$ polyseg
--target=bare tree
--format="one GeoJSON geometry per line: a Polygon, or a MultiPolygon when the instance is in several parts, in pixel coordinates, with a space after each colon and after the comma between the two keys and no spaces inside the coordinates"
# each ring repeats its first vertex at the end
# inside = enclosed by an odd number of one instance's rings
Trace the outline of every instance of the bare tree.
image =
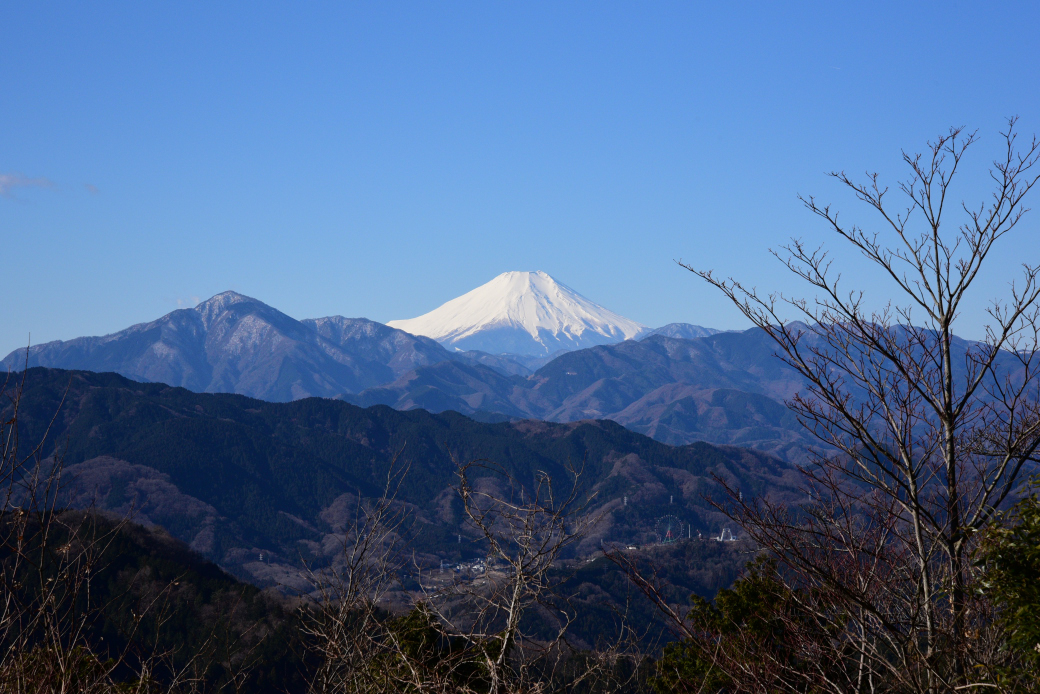
{"type": "Polygon", "coordinates": [[[407,518],[394,500],[407,471],[398,468],[396,456],[388,473],[383,495],[375,500],[358,499],[353,518],[344,531],[338,554],[328,568],[308,570],[314,602],[303,608],[304,632],[320,660],[318,672],[311,684],[315,692],[359,692],[448,691],[436,680],[437,670],[426,667],[409,653],[385,605],[381,609],[380,604],[397,582],[400,571],[405,564],[403,534],[407,532],[407,518]]]}
{"type": "MultiPolygon", "coordinates": [[[[777,355],[805,379],[805,389],[788,403],[802,422],[833,454],[816,456],[804,471],[811,504],[797,511],[731,495],[727,510],[750,536],[778,558],[789,596],[828,638],[812,642],[829,652],[804,655],[809,661],[844,664],[843,678],[820,674],[812,686],[834,692],[887,691],[943,692],[991,685],[992,617],[975,595],[976,575],[971,561],[976,535],[1015,491],[1023,471],[1033,464],[1040,439],[1040,384],[1037,351],[1040,266],[1027,264],[1007,300],[993,303],[984,340],[969,343],[954,336],[956,320],[993,247],[1023,218],[1023,198],[1037,182],[1038,141],[1019,147],[1013,118],[1004,132],[1001,154],[992,166],[992,197],[977,206],[960,205],[961,225],[948,224],[952,182],[977,135],[955,128],[928,145],[925,154],[902,153],[910,176],[898,186],[902,202],[895,203],[876,173],[859,184],[841,172],[830,174],[878,214],[884,231],[873,233],[839,219],[838,213],[810,196],[803,204],[882,272],[901,299],[876,310],[868,308],[862,293],[844,290],[826,252],[795,240],[775,255],[817,294],[810,300],[760,293],[753,287],[680,263],[722,291],[777,347],[777,355]]],[[[806,681],[785,688],[806,691],[806,681]]]]}
{"type": "Polygon", "coordinates": [[[5,691],[103,691],[113,684],[113,666],[121,665],[127,654],[117,654],[118,658],[96,652],[85,633],[91,625],[91,576],[96,573],[105,549],[114,536],[111,531],[99,531],[89,514],[61,514],[57,504],[61,483],[61,458],[43,456],[54,420],[47,425],[45,435],[26,452],[20,448],[20,405],[26,377],[24,370],[20,381],[14,381],[9,373],[0,392],[10,413],[0,424],[0,483],[3,495],[0,511],[0,684],[5,691]]]}
{"type": "MultiPolygon", "coordinates": [[[[477,658],[490,694],[545,689],[553,678],[553,669],[572,651],[564,638],[576,615],[556,589],[562,577],[553,571],[563,552],[584,537],[598,519],[587,512],[590,499],[582,497],[580,490],[581,469],[572,469],[566,492],[561,494],[549,475],[539,470],[528,488],[498,465],[487,461],[472,461],[458,466],[458,491],[469,529],[487,549],[481,580],[454,582],[430,596],[429,603],[453,637],[462,641],[477,658]],[[538,633],[529,632],[524,618],[541,626],[538,633]]],[[[571,679],[572,684],[592,674],[592,669],[571,679]]],[[[611,668],[593,668],[604,673],[611,668]]]]}
{"type": "MultiPolygon", "coordinates": [[[[0,657],[0,690],[7,692],[198,692],[206,689],[205,671],[222,655],[215,652],[215,638],[202,642],[197,651],[186,655],[158,645],[173,611],[177,581],[164,582],[128,580],[119,591],[105,593],[105,572],[113,556],[113,546],[128,528],[129,518],[103,518],[93,509],[74,511],[61,507],[63,460],[61,448],[50,441],[60,413],[60,407],[28,450],[20,447],[22,404],[27,375],[25,370],[17,382],[9,375],[0,388],[0,412],[8,413],[0,423],[0,657]],[[132,617],[115,625],[122,644],[104,643],[95,630],[113,604],[133,604],[132,617]],[[154,641],[138,638],[144,626],[154,641]]],[[[225,654],[228,689],[237,690],[249,666],[249,653],[225,654]]],[[[228,638],[223,639],[227,649],[235,644],[228,638]]]]}
{"type": "Polygon", "coordinates": [[[557,589],[564,576],[554,571],[563,552],[582,538],[596,518],[586,513],[587,501],[580,497],[579,472],[574,475],[567,494],[558,495],[549,476],[539,472],[532,489],[525,490],[500,467],[484,460],[459,464],[457,490],[470,532],[488,550],[485,558],[464,577],[453,573],[447,581],[441,571],[419,566],[421,598],[407,614],[393,614],[380,600],[389,592],[406,564],[407,517],[394,498],[406,471],[390,474],[382,498],[368,502],[359,499],[358,512],[346,531],[340,558],[329,569],[311,572],[315,599],[307,618],[307,632],[323,664],[312,688],[320,692],[478,692],[495,694],[556,691],[582,684],[590,691],[614,692],[632,677],[633,668],[618,667],[621,661],[634,655],[618,646],[630,635],[623,627],[619,639],[580,653],[564,639],[575,615],[557,589]]]}

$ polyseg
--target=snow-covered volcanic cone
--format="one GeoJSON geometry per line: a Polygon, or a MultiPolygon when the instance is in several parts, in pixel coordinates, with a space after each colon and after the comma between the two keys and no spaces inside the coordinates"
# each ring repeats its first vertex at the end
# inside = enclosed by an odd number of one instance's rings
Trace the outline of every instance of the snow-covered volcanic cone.
{"type": "Polygon", "coordinates": [[[505,353],[542,356],[561,350],[573,350],[635,338],[647,332],[647,327],[618,315],[587,299],[543,272],[507,272],[426,314],[412,319],[391,321],[387,325],[407,332],[432,338],[451,348],[462,350],[479,350],[495,354],[505,353]]]}

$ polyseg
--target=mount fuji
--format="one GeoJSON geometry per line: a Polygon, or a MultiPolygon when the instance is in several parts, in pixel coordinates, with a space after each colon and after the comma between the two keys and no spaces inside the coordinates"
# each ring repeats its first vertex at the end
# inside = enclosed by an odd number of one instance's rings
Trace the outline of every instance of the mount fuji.
{"type": "Polygon", "coordinates": [[[637,338],[651,332],[648,327],[623,317],[587,299],[544,272],[506,272],[477,288],[444,304],[428,313],[412,319],[389,321],[388,326],[416,335],[428,337],[458,351],[476,350],[493,354],[513,354],[529,356],[546,356],[562,350],[570,351],[637,338]]]}

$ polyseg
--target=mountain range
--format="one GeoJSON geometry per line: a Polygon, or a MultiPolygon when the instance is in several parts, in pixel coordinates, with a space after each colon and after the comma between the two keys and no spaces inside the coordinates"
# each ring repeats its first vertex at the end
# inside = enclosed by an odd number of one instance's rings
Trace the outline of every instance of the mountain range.
{"type": "Polygon", "coordinates": [[[803,460],[806,448],[815,445],[782,402],[802,387],[801,377],[774,356],[774,345],[761,330],[717,334],[691,340],[654,335],[644,339],[563,353],[527,377],[505,376],[479,364],[449,361],[418,367],[388,384],[343,397],[363,407],[381,403],[399,409],[454,410],[480,418],[494,412],[513,417],[565,422],[586,419],[609,419],[664,442],[677,445],[699,441],[746,446],[790,460],[803,460]]]}
{"type": "MultiPolygon", "coordinates": [[[[605,418],[669,444],[680,445],[700,441],[753,448],[792,462],[802,462],[817,444],[782,403],[805,385],[799,375],[775,356],[775,344],[760,330],[720,332],[687,324],[673,323],[633,339],[545,355],[496,353],[467,350],[362,318],[333,317],[297,320],[257,300],[226,291],[196,306],[107,336],[48,343],[13,352],[2,362],[8,370],[37,366],[119,373],[134,380],[169,384],[200,392],[231,392],[280,403],[314,396],[342,399],[360,406],[386,405],[399,410],[455,411],[483,421],[530,419],[563,422],[605,418]]],[[[496,286],[514,300],[517,286],[542,288],[519,298],[546,313],[563,301],[541,301],[557,283],[543,273],[508,273],[496,286]]],[[[956,338],[954,345],[958,380],[970,342],[956,338]]],[[[1001,369],[1020,369],[1011,353],[1000,354],[1001,369]]],[[[560,310],[553,319],[560,327],[575,318],[560,310]]],[[[611,339],[619,340],[625,335],[619,322],[611,339]]],[[[495,309],[509,313],[507,300],[495,309]]]]}
{"type": "MultiPolygon", "coordinates": [[[[577,550],[577,557],[592,553],[604,542],[652,542],[656,519],[671,514],[704,534],[717,533],[724,519],[705,499],[718,475],[749,494],[793,500],[798,494],[794,467],[766,455],[737,448],[721,448],[702,443],[673,448],[608,421],[480,423],[454,412],[398,411],[385,407],[359,408],[345,402],[316,398],[277,404],[231,394],[199,394],[165,385],[135,382],[115,374],[30,368],[18,406],[21,442],[44,441],[42,455],[64,457],[63,501],[74,507],[93,507],[161,526],[234,574],[259,584],[295,585],[301,555],[313,567],[334,559],[346,523],[362,501],[380,496],[391,467],[406,471],[395,501],[414,524],[414,546],[421,561],[435,565],[439,558],[477,556],[480,539],[466,524],[453,487],[457,461],[492,459],[523,486],[532,488],[541,473],[550,474],[562,494],[575,483],[567,468],[580,466],[579,492],[594,496],[587,510],[603,517],[577,550]]],[[[478,474],[478,485],[499,484],[491,472],[478,474]]],[[[11,419],[13,403],[5,399],[0,416],[11,419]]]]}
{"type": "MultiPolygon", "coordinates": [[[[450,359],[449,353],[433,340],[409,334],[363,318],[351,319],[338,316],[299,321],[257,300],[229,291],[215,296],[191,309],[179,309],[151,322],[137,325],[104,337],[86,337],[35,345],[28,350],[28,365],[86,369],[101,372],[111,371],[139,380],[180,386],[199,392],[235,392],[278,402],[313,396],[333,397],[386,383],[419,366],[450,359]]],[[[19,369],[26,364],[26,350],[16,350],[2,362],[7,369],[19,369]]]]}
{"type": "MultiPolygon", "coordinates": [[[[772,356],[772,347],[758,331],[724,333],[678,322],[648,333],[642,338],[546,355],[493,353],[460,348],[363,318],[332,317],[297,320],[255,299],[225,291],[191,309],[183,309],[110,335],[52,342],[13,352],[2,361],[9,371],[36,366],[118,373],[134,380],[169,384],[198,392],[237,393],[279,403],[313,396],[344,399],[358,405],[384,404],[402,410],[421,408],[436,412],[452,410],[486,420],[517,418],[566,422],[591,418],[610,419],[666,443],[683,444],[698,441],[748,446],[796,461],[810,442],[780,401],[797,390],[799,379],[772,356]]],[[[559,292],[553,301],[534,301],[542,314],[563,303],[575,310],[556,315],[561,334],[584,340],[608,339],[599,328],[618,339],[643,328],[632,322],[605,327],[609,312],[579,314],[579,307],[596,307],[542,273],[507,273],[497,287],[513,298],[517,284],[538,289],[536,298],[559,292]],[[580,319],[593,326],[578,330],[580,319]]]]}

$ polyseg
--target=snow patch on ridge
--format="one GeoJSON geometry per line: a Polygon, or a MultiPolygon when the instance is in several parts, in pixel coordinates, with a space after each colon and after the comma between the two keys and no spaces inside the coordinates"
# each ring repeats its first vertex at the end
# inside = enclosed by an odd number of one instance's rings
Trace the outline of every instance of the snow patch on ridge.
{"type": "Polygon", "coordinates": [[[636,338],[650,331],[648,327],[623,317],[587,299],[545,273],[540,272],[505,272],[487,283],[417,318],[391,321],[387,325],[413,334],[427,336],[455,349],[534,355],[546,355],[561,349],[572,350],[636,338]]]}

